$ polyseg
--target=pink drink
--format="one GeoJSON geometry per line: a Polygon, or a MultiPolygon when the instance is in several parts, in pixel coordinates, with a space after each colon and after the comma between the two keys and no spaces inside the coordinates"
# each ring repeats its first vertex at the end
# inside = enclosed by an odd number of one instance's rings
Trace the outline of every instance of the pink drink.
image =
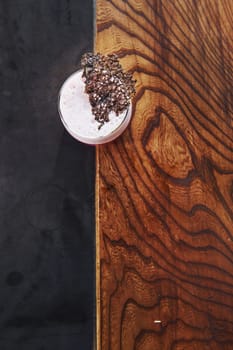
{"type": "Polygon", "coordinates": [[[106,143],[115,139],[123,132],[128,125],[131,118],[131,103],[129,108],[119,115],[117,116],[113,111],[109,115],[109,122],[104,123],[99,130],[100,123],[96,121],[92,112],[88,94],[85,93],[85,84],[82,78],[82,71],[80,70],[71,75],[63,84],[59,96],[59,113],[64,126],[69,133],[76,139],[84,143],[94,145],[106,143]]]}

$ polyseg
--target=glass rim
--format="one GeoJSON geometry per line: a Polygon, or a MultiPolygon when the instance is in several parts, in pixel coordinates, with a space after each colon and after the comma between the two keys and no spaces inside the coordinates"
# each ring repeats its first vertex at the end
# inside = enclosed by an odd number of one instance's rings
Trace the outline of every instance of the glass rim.
{"type": "Polygon", "coordinates": [[[59,114],[61,120],[63,125],[69,134],[74,138],[79,141],[87,144],[94,145],[103,144],[112,141],[116,138],[122,134],[128,125],[131,118],[132,110],[132,102],[131,100],[129,105],[125,111],[125,115],[123,119],[119,125],[113,130],[106,135],[102,135],[98,137],[93,137],[83,136],[71,130],[66,121],[61,111],[60,104],[62,91],[64,87],[65,83],[66,83],[75,75],[83,71],[82,69],[79,69],[69,75],[64,81],[58,93],[57,106],[59,114]]]}

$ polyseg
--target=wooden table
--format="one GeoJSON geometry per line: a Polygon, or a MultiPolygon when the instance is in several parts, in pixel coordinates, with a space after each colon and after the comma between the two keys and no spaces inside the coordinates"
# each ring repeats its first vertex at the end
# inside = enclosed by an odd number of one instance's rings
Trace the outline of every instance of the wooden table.
{"type": "Polygon", "coordinates": [[[232,130],[233,90],[233,1],[229,0],[109,0],[96,0],[96,31],[95,50],[105,54],[116,52],[120,56],[123,67],[133,72],[137,82],[137,90],[133,103],[133,119],[127,131],[116,141],[97,148],[96,211],[97,256],[96,260],[97,280],[97,350],[197,350],[233,349],[233,175],[233,134],[232,130]]]}

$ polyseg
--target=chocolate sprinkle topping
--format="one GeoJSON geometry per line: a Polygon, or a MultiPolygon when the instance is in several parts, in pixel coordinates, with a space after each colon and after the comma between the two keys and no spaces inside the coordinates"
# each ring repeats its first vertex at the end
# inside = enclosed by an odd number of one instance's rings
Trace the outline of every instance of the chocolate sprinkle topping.
{"type": "Polygon", "coordinates": [[[131,98],[135,93],[135,82],[137,81],[132,79],[132,73],[128,73],[124,72],[116,54],[110,54],[106,56],[99,53],[95,54],[91,53],[85,53],[82,57],[81,62],[81,66],[83,70],[83,76],[85,83],[85,91],[89,96],[89,100],[92,107],[92,112],[95,116],[95,120],[100,123],[99,130],[104,124],[104,123],[109,121],[109,114],[112,110],[118,115],[128,108],[131,98]]]}

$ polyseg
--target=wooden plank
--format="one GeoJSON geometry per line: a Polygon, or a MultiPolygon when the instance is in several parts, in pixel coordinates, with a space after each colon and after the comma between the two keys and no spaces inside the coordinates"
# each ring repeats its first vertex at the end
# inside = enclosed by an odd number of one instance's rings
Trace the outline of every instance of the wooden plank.
{"type": "Polygon", "coordinates": [[[96,0],[96,33],[95,50],[105,54],[115,52],[119,54],[124,68],[133,71],[137,82],[137,92],[133,102],[133,118],[130,127],[118,140],[107,145],[97,147],[96,209],[97,235],[97,326],[98,350],[155,350],[233,349],[233,221],[233,166],[232,97],[233,77],[232,73],[233,43],[233,2],[229,0],[143,0],[96,0]]]}

